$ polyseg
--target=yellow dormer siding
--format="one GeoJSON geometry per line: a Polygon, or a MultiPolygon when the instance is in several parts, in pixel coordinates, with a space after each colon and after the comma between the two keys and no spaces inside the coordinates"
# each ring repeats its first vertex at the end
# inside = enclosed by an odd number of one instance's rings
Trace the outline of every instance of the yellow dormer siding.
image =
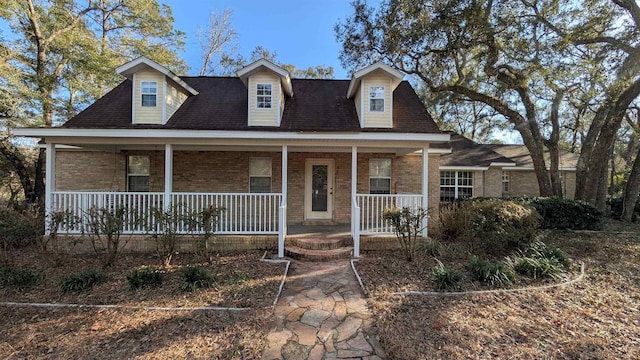
{"type": "Polygon", "coordinates": [[[133,120],[133,124],[163,124],[164,122],[163,116],[164,112],[165,80],[163,74],[151,69],[143,69],[134,74],[133,79],[133,120]],[[143,106],[142,101],[142,82],[155,83],[156,97],[155,106],[143,106]]]}
{"type": "Polygon", "coordinates": [[[381,72],[376,71],[363,77],[362,80],[359,93],[361,102],[359,114],[362,119],[361,123],[363,128],[390,128],[393,126],[392,117],[392,100],[393,86],[392,79],[387,75],[381,72]],[[380,101],[380,95],[382,95],[383,103],[381,112],[379,107],[372,106],[372,97],[380,101]]]}
{"type": "Polygon", "coordinates": [[[249,96],[248,107],[248,122],[249,126],[279,126],[283,107],[281,104],[282,94],[279,77],[271,72],[267,71],[261,71],[250,76],[248,80],[248,92],[249,96]]]}

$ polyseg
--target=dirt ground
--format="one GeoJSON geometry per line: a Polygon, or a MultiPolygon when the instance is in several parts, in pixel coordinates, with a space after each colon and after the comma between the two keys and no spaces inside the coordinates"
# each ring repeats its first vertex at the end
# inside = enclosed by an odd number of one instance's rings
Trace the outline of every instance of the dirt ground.
{"type": "Polygon", "coordinates": [[[378,266],[372,267],[365,258],[356,265],[369,293],[369,301],[377,323],[381,344],[392,359],[476,359],[499,358],[550,359],[640,359],[640,226],[609,222],[604,232],[554,232],[546,241],[548,245],[557,246],[566,251],[575,263],[585,262],[586,274],[582,281],[565,287],[516,293],[476,294],[450,297],[434,296],[395,296],[390,292],[409,290],[432,290],[427,283],[433,264],[416,264],[415,268],[405,273],[402,269],[410,268],[397,254],[369,255],[374,263],[385,262],[390,270],[387,276],[382,276],[378,266]]]}
{"type": "Polygon", "coordinates": [[[197,260],[190,254],[179,255],[169,269],[161,288],[133,291],[128,288],[126,273],[141,266],[158,264],[158,260],[149,255],[129,254],[119,259],[115,267],[107,269],[107,281],[88,291],[62,293],[57,285],[61,277],[72,272],[101,267],[93,255],[76,255],[55,260],[45,259],[35,250],[23,250],[10,253],[10,264],[17,266],[29,266],[43,270],[47,277],[39,284],[23,291],[5,288],[0,289],[0,301],[45,303],[117,304],[129,306],[190,307],[210,306],[252,308],[247,311],[157,311],[118,309],[38,308],[0,306],[0,359],[50,359],[73,358],[108,359],[196,359],[254,359],[260,357],[266,336],[272,325],[271,306],[277,293],[284,270],[284,264],[272,264],[258,261],[263,253],[249,251],[220,254],[211,265],[200,263],[216,276],[216,285],[210,289],[201,289],[191,293],[179,290],[179,268],[188,264],[197,264],[197,260]]]}

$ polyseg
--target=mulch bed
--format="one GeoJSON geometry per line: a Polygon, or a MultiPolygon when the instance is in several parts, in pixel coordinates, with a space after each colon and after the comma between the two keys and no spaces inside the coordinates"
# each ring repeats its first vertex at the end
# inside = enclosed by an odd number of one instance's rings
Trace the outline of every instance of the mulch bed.
{"type": "MultiPolygon", "coordinates": [[[[427,258],[420,259],[412,266],[407,266],[398,253],[373,254],[357,263],[357,268],[369,293],[369,301],[376,320],[382,345],[392,359],[471,358],[538,358],[561,359],[640,359],[640,252],[640,226],[608,223],[604,232],[555,232],[544,241],[549,245],[560,247],[574,260],[574,269],[580,261],[586,263],[586,276],[581,282],[565,287],[516,293],[475,294],[452,297],[430,296],[394,296],[391,291],[433,291],[430,278],[433,265],[427,258]]],[[[467,280],[464,290],[485,288],[467,280]]]]}

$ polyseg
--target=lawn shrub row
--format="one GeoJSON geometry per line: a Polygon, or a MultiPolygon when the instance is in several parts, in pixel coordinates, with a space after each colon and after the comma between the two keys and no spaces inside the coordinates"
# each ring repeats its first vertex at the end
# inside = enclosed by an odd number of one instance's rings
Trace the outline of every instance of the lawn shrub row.
{"type": "MultiPolygon", "coordinates": [[[[610,216],[616,219],[620,219],[622,215],[623,205],[623,198],[612,198],[608,200],[608,204],[610,208],[610,216]]],[[[640,202],[636,202],[632,216],[632,221],[637,222],[640,217],[640,202]]]]}
{"type": "Polygon", "coordinates": [[[149,288],[156,288],[161,286],[163,282],[164,276],[167,271],[163,268],[154,267],[148,266],[147,266],[134,270],[127,275],[127,280],[130,288],[133,290],[149,288]]]}
{"type": "Polygon", "coordinates": [[[90,289],[106,280],[106,275],[102,271],[94,269],[90,269],[92,270],[83,271],[69,274],[63,277],[60,282],[59,286],[62,292],[79,291],[89,290],[90,289]]]}
{"type": "Polygon", "coordinates": [[[544,229],[558,229],[565,230],[569,229],[576,230],[601,230],[603,225],[604,213],[596,208],[592,205],[586,202],[568,199],[553,197],[545,197],[529,198],[524,197],[511,199],[534,207],[541,217],[540,227],[544,229]]]}
{"type": "Polygon", "coordinates": [[[18,289],[25,289],[38,283],[46,277],[42,271],[35,269],[10,266],[5,266],[0,268],[0,285],[3,287],[8,287],[18,289]]]}

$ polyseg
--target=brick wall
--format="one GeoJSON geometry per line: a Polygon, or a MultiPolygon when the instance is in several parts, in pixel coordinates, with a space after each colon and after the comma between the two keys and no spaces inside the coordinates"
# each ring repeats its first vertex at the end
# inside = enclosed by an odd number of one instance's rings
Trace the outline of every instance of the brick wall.
{"type": "Polygon", "coordinates": [[[488,170],[483,172],[484,182],[484,192],[481,196],[490,197],[503,197],[502,188],[502,168],[494,168],[492,167],[488,170]]]}

